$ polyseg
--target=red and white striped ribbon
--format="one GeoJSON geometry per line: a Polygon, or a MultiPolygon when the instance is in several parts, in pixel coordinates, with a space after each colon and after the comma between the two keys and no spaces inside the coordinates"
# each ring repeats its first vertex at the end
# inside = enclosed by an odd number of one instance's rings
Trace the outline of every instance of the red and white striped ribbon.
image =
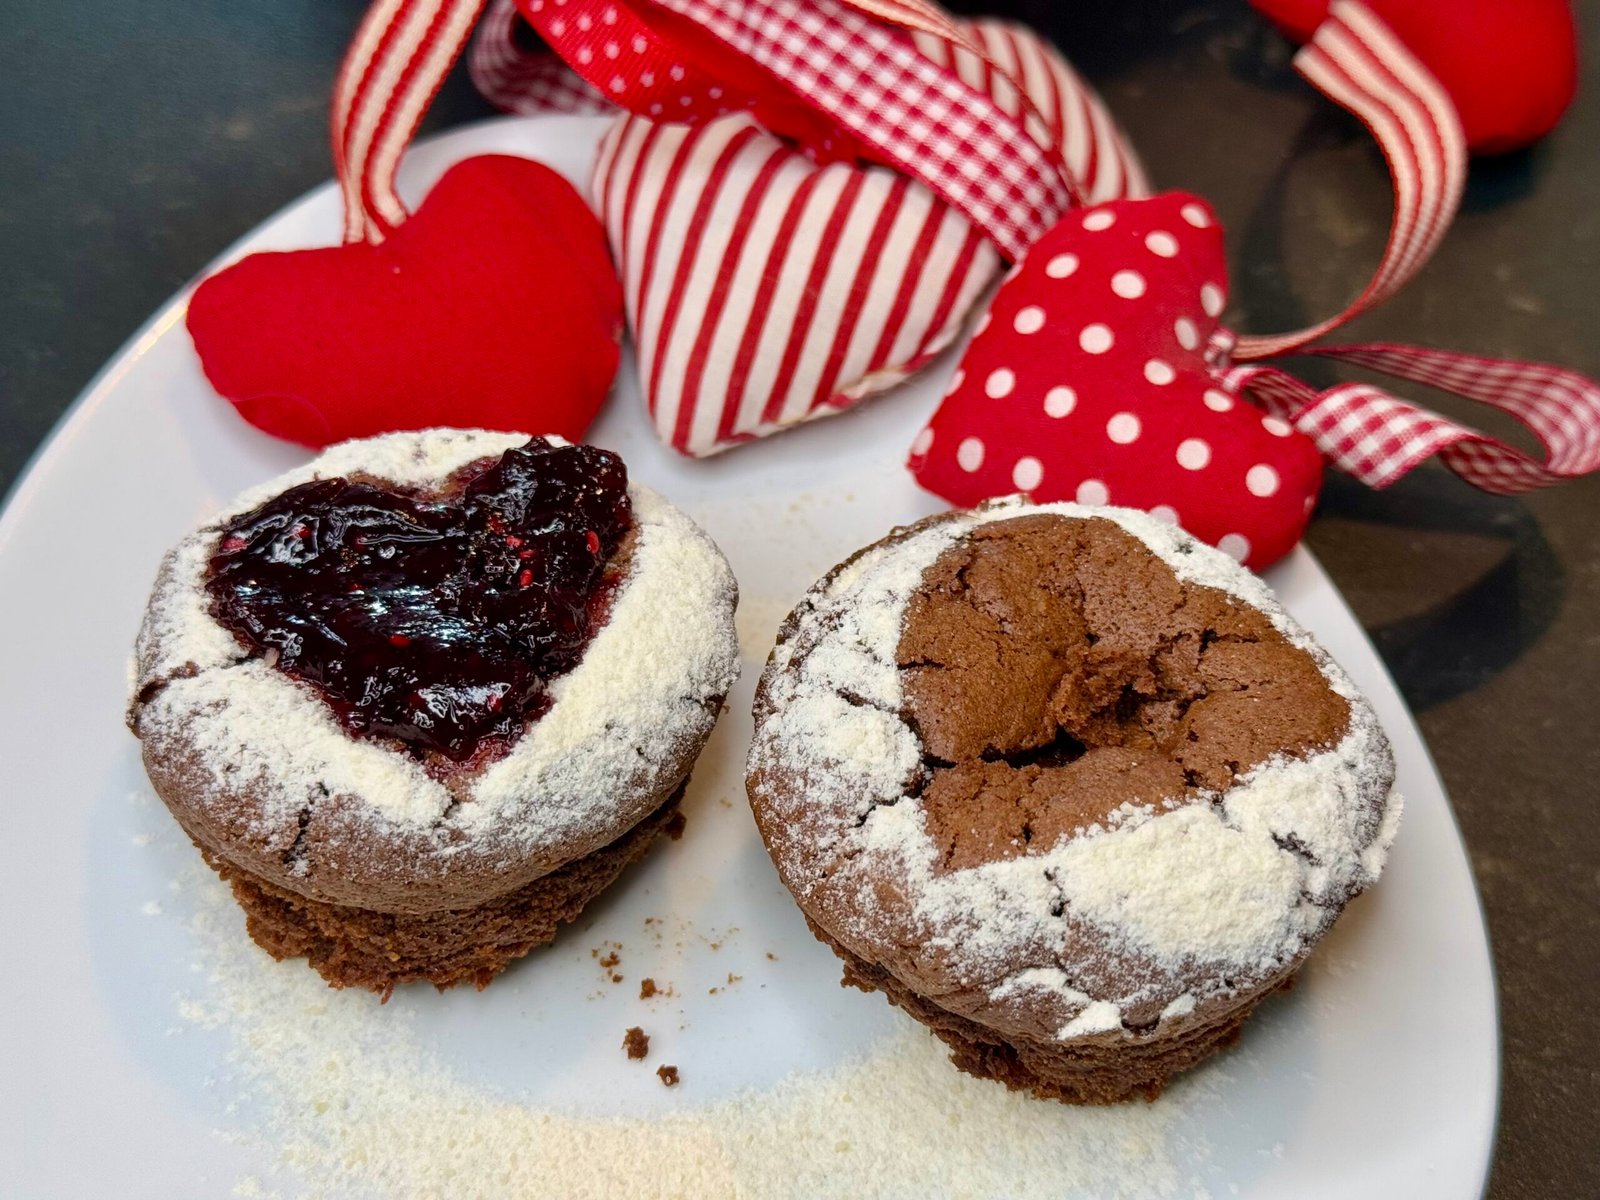
{"type": "Polygon", "coordinates": [[[1458,116],[1444,89],[1378,17],[1356,0],[1336,0],[1314,37],[1295,57],[1295,67],[1328,97],[1358,117],[1374,135],[1388,163],[1395,192],[1395,208],[1388,240],[1379,266],[1361,294],[1344,311],[1311,327],[1279,335],[1240,335],[1232,355],[1240,362],[1275,357],[1305,346],[1390,298],[1414,276],[1436,249],[1458,209],[1469,161],[1458,116]]]}
{"type": "Polygon", "coordinates": [[[365,15],[343,61],[335,83],[331,123],[333,158],[344,205],[344,240],[378,243],[407,216],[396,190],[395,179],[400,158],[474,26],[485,0],[377,0],[365,15]]]}

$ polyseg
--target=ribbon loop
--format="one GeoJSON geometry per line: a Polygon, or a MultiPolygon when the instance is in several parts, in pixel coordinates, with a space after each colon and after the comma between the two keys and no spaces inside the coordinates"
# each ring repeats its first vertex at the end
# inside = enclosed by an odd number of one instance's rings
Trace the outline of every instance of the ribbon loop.
{"type": "Polygon", "coordinates": [[[522,0],[522,13],[579,75],[619,104],[643,116],[672,120],[709,118],[748,107],[762,124],[836,156],[856,149],[922,183],[977,227],[1013,260],[1081,198],[1056,141],[1032,137],[1024,122],[920,52],[907,36],[873,18],[883,16],[970,48],[974,45],[954,23],[927,4],[832,0],[645,0],[555,5],[539,0],[522,0]],[[616,31],[595,54],[592,34],[609,13],[616,31]]]}
{"type": "Polygon", "coordinates": [[[1459,118],[1446,92],[1382,20],[1356,0],[1336,0],[1312,40],[1295,56],[1295,67],[1319,90],[1360,119],[1377,140],[1391,172],[1395,194],[1394,214],[1382,261],[1361,294],[1342,312],[1306,329],[1277,335],[1240,335],[1235,357],[1241,361],[1270,358],[1302,348],[1393,296],[1416,274],[1436,250],[1459,206],[1467,167],[1467,153],[1459,118]]]}
{"type": "Polygon", "coordinates": [[[1345,383],[1321,392],[1274,366],[1235,366],[1218,376],[1310,437],[1334,465],[1376,488],[1387,487],[1434,453],[1457,475],[1484,491],[1514,495],[1600,470],[1600,385],[1570,370],[1521,360],[1499,359],[1384,343],[1318,347],[1307,352],[1454,393],[1506,413],[1526,428],[1543,444],[1543,461],[1507,443],[1365,383],[1345,383]]]}
{"type": "Polygon", "coordinates": [[[368,9],[343,60],[335,84],[331,118],[332,155],[344,205],[344,241],[380,242],[408,216],[394,185],[399,162],[434,97],[469,36],[485,0],[379,0],[368,9]]]}

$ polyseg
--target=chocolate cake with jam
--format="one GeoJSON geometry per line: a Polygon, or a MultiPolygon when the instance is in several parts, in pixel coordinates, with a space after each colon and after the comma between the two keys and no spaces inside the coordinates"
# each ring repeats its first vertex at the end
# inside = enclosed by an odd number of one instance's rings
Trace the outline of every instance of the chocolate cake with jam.
{"type": "Polygon", "coordinates": [[[815,932],[844,962],[844,983],[880,992],[945,1040],[959,1069],[1049,1098],[1085,1104],[1155,1097],[1170,1078],[1232,1042],[1259,1001],[1287,984],[1350,899],[1377,879],[1400,818],[1390,748],[1367,701],[1251,573],[1175,528],[1137,511],[1008,501],[926,519],[866,548],[819,581],[783,625],[758,691],[747,783],[754,814],[773,860],[815,932]]]}
{"type": "Polygon", "coordinates": [[[129,718],[153,786],[246,911],[249,934],[275,958],[303,957],[332,984],[388,992],[405,981],[486,984],[510,962],[553,937],[673,823],[687,778],[738,672],[734,577],[707,534],[654,493],[632,482],[616,454],[547,437],[437,429],[347,443],[242,498],[178,544],[162,563],[137,644],[129,718]]]}

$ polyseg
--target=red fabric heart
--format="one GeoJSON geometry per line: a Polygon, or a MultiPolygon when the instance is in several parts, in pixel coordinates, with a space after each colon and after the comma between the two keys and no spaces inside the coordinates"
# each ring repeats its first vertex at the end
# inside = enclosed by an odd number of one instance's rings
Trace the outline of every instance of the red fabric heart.
{"type": "MultiPolygon", "coordinates": [[[[1499,153],[1532,144],[1553,129],[1575,95],[1578,68],[1575,26],[1569,0],[1454,0],[1446,6],[1435,0],[1365,0],[1440,81],[1458,110],[1469,148],[1478,153],[1499,153]]],[[[1330,0],[1251,0],[1254,5],[1296,41],[1308,41],[1329,12],[1330,0]]]]}
{"type": "Polygon", "coordinates": [[[459,162],[442,177],[419,208],[384,241],[294,252],[254,254],[202,282],[190,301],[187,323],[208,379],[251,424],[282,438],[313,446],[390,431],[449,425],[581,437],[606,397],[617,367],[622,323],[621,294],[601,226],[575,188],[539,162],[488,154],[459,162]]]}
{"type": "Polygon", "coordinates": [[[960,506],[1023,490],[1039,500],[1132,506],[1164,517],[1258,569],[1276,561],[1300,539],[1320,485],[1323,461],[1313,443],[1282,420],[1264,414],[1230,389],[1208,361],[1230,338],[1216,323],[1227,299],[1222,231],[1207,203],[1187,193],[1169,193],[1146,200],[1122,200],[1073,212],[1036,243],[1000,289],[965,355],[946,398],[913,446],[909,465],[923,486],[960,506]]]}

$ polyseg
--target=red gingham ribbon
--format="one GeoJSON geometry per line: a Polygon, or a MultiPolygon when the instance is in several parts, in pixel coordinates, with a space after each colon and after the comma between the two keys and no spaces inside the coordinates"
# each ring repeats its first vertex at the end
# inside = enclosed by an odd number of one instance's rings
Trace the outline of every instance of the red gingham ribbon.
{"type": "MultiPolygon", "coordinates": [[[[779,124],[760,108],[795,99],[819,118],[820,128],[841,130],[850,144],[923,184],[981,229],[1002,252],[1015,259],[1078,199],[1077,188],[1055,145],[1039,141],[991,99],[919,52],[908,38],[838,0],[659,0],[631,5],[620,0],[520,0],[521,12],[573,69],[609,98],[642,115],[667,119],[702,119],[747,106],[769,127],[779,124]],[[659,27],[664,12],[714,41],[712,52],[659,27]],[[601,23],[616,28],[617,55],[594,55],[591,35],[601,23]],[[760,75],[716,74],[699,64],[707,60],[758,67],[760,75]]],[[[921,5],[897,5],[922,29],[947,29],[966,46],[969,42],[953,24],[921,5]]]]}
{"type": "Polygon", "coordinates": [[[479,93],[505,111],[527,114],[547,113],[602,113],[615,111],[615,106],[557,56],[547,53],[531,53],[516,46],[514,30],[520,20],[514,0],[491,0],[468,52],[468,71],[479,93]]]}
{"type": "MultiPolygon", "coordinates": [[[[1360,118],[1377,138],[1393,173],[1396,203],[1388,244],[1371,282],[1345,311],[1305,330],[1272,336],[1224,337],[1216,347],[1219,370],[1259,403],[1292,421],[1337,464],[1375,487],[1386,486],[1433,453],[1465,479],[1490,492],[1518,492],[1600,469],[1600,387],[1571,371],[1536,364],[1392,345],[1306,347],[1389,297],[1417,272],[1436,248],[1459,203],[1466,161],[1458,117],[1436,81],[1375,15],[1357,0],[1336,0],[1315,38],[1296,57],[1296,66],[1316,87],[1360,118]],[[1272,366],[1241,365],[1296,352],[1314,353],[1445,389],[1507,412],[1545,444],[1542,462],[1504,443],[1365,384],[1345,384],[1321,393],[1272,366]]],[[[805,119],[784,106],[796,98],[817,129],[839,128],[844,153],[854,144],[921,182],[960,211],[1014,259],[1074,203],[1078,189],[1058,154],[988,98],[915,50],[901,28],[961,39],[960,29],[922,0],[582,0],[521,0],[522,12],[560,53],[568,22],[598,21],[618,28],[617,54],[568,61],[598,93],[649,116],[704,117],[743,106],[774,128],[805,119]],[[710,39],[691,55],[679,53],[685,28],[710,39]]],[[[484,0],[377,0],[363,21],[339,74],[333,106],[333,155],[346,208],[345,239],[378,241],[407,215],[393,188],[398,160],[483,7],[484,0]]],[[[473,60],[479,76],[509,87],[524,64],[494,54],[492,44],[473,60]]],[[[494,20],[511,21],[503,2],[494,20]]]]}
{"type": "Polygon", "coordinates": [[[1543,463],[1509,444],[1364,383],[1346,383],[1322,392],[1274,367],[1237,366],[1227,373],[1227,380],[1267,410],[1281,416],[1311,438],[1334,465],[1376,488],[1387,487],[1434,453],[1457,475],[1488,493],[1517,494],[1600,470],[1600,387],[1576,372],[1548,365],[1384,343],[1316,347],[1305,352],[1349,363],[1469,398],[1509,414],[1538,438],[1545,450],[1543,463]]]}

